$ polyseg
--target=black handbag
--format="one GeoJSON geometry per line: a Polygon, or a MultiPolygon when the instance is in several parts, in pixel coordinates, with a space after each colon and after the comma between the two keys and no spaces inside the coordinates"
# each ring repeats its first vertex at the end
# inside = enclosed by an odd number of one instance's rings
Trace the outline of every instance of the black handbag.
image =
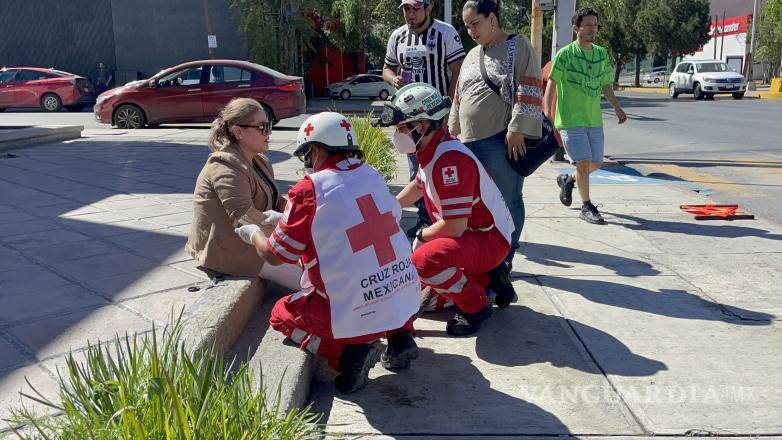
{"type": "MultiPolygon", "coordinates": [[[[525,138],[526,153],[517,159],[506,157],[511,167],[520,175],[527,177],[533,173],[545,162],[554,155],[559,147],[559,144],[553,130],[552,122],[541,112],[542,124],[542,135],[540,139],[525,138]]],[[[481,48],[479,60],[479,67],[482,78],[486,85],[495,93],[502,98],[499,87],[488,77],[485,66],[484,59],[484,50],[481,48]]],[[[515,65],[511,55],[508,61],[511,66],[515,65]]],[[[516,37],[511,35],[508,39],[516,37]]],[[[515,77],[513,83],[515,88],[515,77]]],[[[513,94],[515,97],[515,89],[513,94]]]]}

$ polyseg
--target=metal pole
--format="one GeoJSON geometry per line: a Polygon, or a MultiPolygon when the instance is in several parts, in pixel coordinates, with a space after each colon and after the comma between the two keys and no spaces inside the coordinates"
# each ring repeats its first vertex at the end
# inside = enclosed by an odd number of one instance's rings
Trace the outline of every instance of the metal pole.
{"type": "Polygon", "coordinates": [[[721,34],[722,34],[721,44],[720,53],[720,60],[724,59],[723,58],[724,40],[726,15],[726,11],[723,11],[722,30],[721,34]]]}
{"type": "Polygon", "coordinates": [[[750,48],[748,56],[746,60],[746,68],[745,68],[747,83],[747,90],[755,90],[756,86],[754,82],[754,59],[756,34],[758,21],[759,21],[758,0],[754,0],[753,9],[750,48]]]}
{"type": "Polygon", "coordinates": [[[531,44],[537,56],[538,64],[541,65],[542,54],[543,12],[539,6],[537,0],[532,0],[532,9],[531,13],[532,17],[531,28],[531,44]]]}
{"type": "Polygon", "coordinates": [[[713,48],[713,59],[716,59],[717,49],[718,30],[719,16],[715,13],[714,20],[714,29],[712,37],[714,47],[713,48]]]}
{"type": "Polygon", "coordinates": [[[444,0],[444,22],[448,24],[452,24],[452,0],[444,0]]]}
{"type": "MultiPolygon", "coordinates": [[[[205,19],[205,23],[206,31],[207,35],[213,35],[212,25],[211,18],[209,11],[209,0],[203,0],[203,6],[205,19]]],[[[208,52],[210,60],[215,58],[215,53],[214,48],[208,47],[208,52]]]]}
{"type": "Polygon", "coordinates": [[[554,17],[554,22],[552,40],[552,59],[559,50],[573,41],[572,20],[575,10],[575,0],[560,0],[556,2],[556,9],[554,17]]]}

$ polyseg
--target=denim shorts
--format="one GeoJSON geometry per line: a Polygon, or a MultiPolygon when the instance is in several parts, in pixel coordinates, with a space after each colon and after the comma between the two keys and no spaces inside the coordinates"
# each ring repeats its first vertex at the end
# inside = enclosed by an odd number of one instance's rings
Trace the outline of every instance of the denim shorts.
{"type": "Polygon", "coordinates": [[[604,160],[604,136],[603,127],[585,127],[582,126],[565,129],[560,129],[559,132],[564,144],[564,147],[572,164],[584,160],[589,160],[595,163],[602,163],[604,160]]]}

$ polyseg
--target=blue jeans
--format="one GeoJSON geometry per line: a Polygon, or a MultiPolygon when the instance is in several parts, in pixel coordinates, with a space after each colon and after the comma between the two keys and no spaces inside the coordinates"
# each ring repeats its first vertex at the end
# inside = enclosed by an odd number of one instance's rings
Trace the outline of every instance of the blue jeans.
{"type": "MultiPolygon", "coordinates": [[[[413,204],[417,207],[418,213],[419,222],[424,221],[430,224],[432,223],[431,219],[426,209],[424,200],[422,197],[413,204]]],[[[409,172],[409,182],[414,180],[419,168],[419,165],[415,154],[408,154],[407,156],[409,172]]]]}
{"type": "Polygon", "coordinates": [[[515,252],[519,247],[519,241],[525,218],[525,209],[522,194],[524,178],[513,170],[506,159],[507,149],[505,142],[506,130],[491,137],[464,143],[480,161],[497,186],[510,211],[515,228],[511,236],[511,249],[505,260],[510,265],[515,252]]]}

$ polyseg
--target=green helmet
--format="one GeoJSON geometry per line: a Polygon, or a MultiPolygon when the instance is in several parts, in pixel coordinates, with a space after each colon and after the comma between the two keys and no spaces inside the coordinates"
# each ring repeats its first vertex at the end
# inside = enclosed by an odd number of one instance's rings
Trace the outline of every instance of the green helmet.
{"type": "Polygon", "coordinates": [[[371,125],[387,127],[420,120],[430,120],[439,121],[448,114],[451,102],[450,98],[442,96],[438,90],[429,84],[419,82],[409,84],[398,90],[392,97],[389,102],[384,102],[384,108],[379,118],[374,118],[371,125]]]}

